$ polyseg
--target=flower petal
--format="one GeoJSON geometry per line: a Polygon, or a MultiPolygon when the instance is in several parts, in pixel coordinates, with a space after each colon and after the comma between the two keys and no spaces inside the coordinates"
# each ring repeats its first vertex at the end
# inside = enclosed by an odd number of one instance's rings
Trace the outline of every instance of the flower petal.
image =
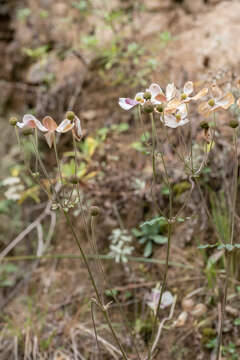
{"type": "Polygon", "coordinates": [[[52,117],[48,116],[46,116],[42,121],[43,124],[46,129],[47,127],[47,130],[51,131],[55,131],[57,129],[57,125],[55,121],[54,121],[52,117]]]}
{"type": "Polygon", "coordinates": [[[163,94],[163,92],[161,88],[158,84],[154,83],[153,82],[147,90],[146,88],[147,93],[149,91],[152,95],[152,97],[156,97],[159,94],[163,94]]]}
{"type": "Polygon", "coordinates": [[[72,129],[74,125],[75,124],[71,123],[71,121],[67,119],[64,119],[59,125],[56,129],[56,131],[60,133],[64,133],[72,129]]]}
{"type": "Polygon", "coordinates": [[[240,108],[240,98],[239,98],[236,103],[239,108],[240,108]]]}
{"type": "Polygon", "coordinates": [[[213,84],[210,88],[211,93],[214,99],[220,99],[222,96],[222,91],[217,85],[213,84]]]}
{"type": "Polygon", "coordinates": [[[51,149],[53,143],[54,137],[54,132],[52,131],[50,131],[45,134],[44,135],[46,139],[48,145],[51,149]]]}
{"type": "Polygon", "coordinates": [[[208,91],[208,88],[204,88],[200,90],[195,96],[191,97],[192,100],[198,100],[203,97],[207,95],[208,91]]]}
{"type": "Polygon", "coordinates": [[[167,85],[166,90],[166,95],[167,101],[170,101],[171,100],[176,96],[177,90],[174,84],[175,83],[171,83],[167,85]]]}
{"type": "Polygon", "coordinates": [[[209,106],[208,102],[205,102],[201,103],[198,107],[198,111],[202,116],[207,117],[210,115],[213,110],[212,107],[209,106]]]}
{"type": "Polygon", "coordinates": [[[191,81],[189,81],[185,83],[183,90],[184,94],[189,95],[193,92],[193,82],[191,81]]]}
{"type": "Polygon", "coordinates": [[[83,133],[82,131],[80,119],[76,116],[75,117],[73,121],[74,122],[73,133],[76,139],[79,141],[81,140],[83,133]]]}
{"type": "Polygon", "coordinates": [[[180,100],[175,98],[175,99],[172,100],[168,102],[168,103],[165,109],[164,108],[164,113],[168,114],[173,112],[181,105],[181,101],[180,100]]]}
{"type": "Polygon", "coordinates": [[[225,94],[222,98],[217,101],[216,100],[216,105],[220,106],[221,107],[226,110],[227,109],[233,104],[234,104],[235,99],[234,98],[233,94],[229,92],[230,93],[225,94]]]}
{"type": "Polygon", "coordinates": [[[139,103],[135,100],[128,98],[119,98],[119,106],[125,110],[129,110],[138,104],[139,103]]]}
{"type": "Polygon", "coordinates": [[[179,126],[175,116],[173,115],[165,115],[164,118],[164,125],[171,128],[177,128],[179,126]]]}

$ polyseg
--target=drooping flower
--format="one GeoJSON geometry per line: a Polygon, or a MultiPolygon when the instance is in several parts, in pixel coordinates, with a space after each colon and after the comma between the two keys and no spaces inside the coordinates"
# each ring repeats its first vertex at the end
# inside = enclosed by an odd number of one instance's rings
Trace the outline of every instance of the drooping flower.
{"type": "Polygon", "coordinates": [[[208,91],[208,88],[204,88],[199,91],[196,95],[192,96],[189,96],[193,93],[194,89],[194,86],[192,81],[187,81],[189,82],[186,82],[183,89],[183,93],[181,93],[180,97],[181,101],[185,103],[189,103],[192,100],[198,100],[203,97],[207,95],[208,91]]]}
{"type": "MultiPolygon", "coordinates": [[[[160,287],[156,287],[152,289],[151,293],[146,296],[147,300],[147,304],[153,311],[156,314],[157,309],[159,300],[160,298],[161,289],[158,288],[160,287]]],[[[172,304],[174,300],[173,296],[170,291],[165,291],[164,293],[163,291],[160,307],[160,309],[164,309],[168,307],[172,304]]]]}
{"type": "Polygon", "coordinates": [[[136,94],[134,99],[128,98],[119,98],[119,106],[125,110],[129,110],[136,106],[136,105],[141,104],[139,105],[144,105],[145,101],[144,96],[144,92],[140,92],[136,94]]]}
{"type": "Polygon", "coordinates": [[[70,130],[74,127],[74,124],[69,120],[67,119],[63,120],[58,126],[56,123],[50,116],[46,116],[42,121],[43,126],[44,130],[41,131],[48,132],[44,135],[49,146],[51,149],[54,140],[55,132],[55,131],[59,133],[64,133],[70,130]]]}
{"type": "Polygon", "coordinates": [[[223,95],[222,91],[218,86],[214,85],[212,85],[210,89],[210,92],[212,97],[207,101],[200,104],[198,108],[199,113],[205,117],[207,117],[212,113],[220,109],[224,109],[227,110],[234,102],[234,98],[233,94],[229,92],[223,95]]]}
{"type": "Polygon", "coordinates": [[[23,117],[23,118],[22,122],[17,122],[16,125],[20,128],[29,127],[33,128],[37,128],[41,131],[45,132],[48,131],[41,123],[36,117],[30,114],[25,114],[23,117]]]}
{"type": "Polygon", "coordinates": [[[182,126],[188,123],[189,121],[188,117],[187,116],[187,111],[186,106],[185,104],[181,104],[171,113],[165,114],[160,118],[164,125],[171,128],[176,128],[180,126],[182,126]]]}
{"type": "Polygon", "coordinates": [[[82,139],[83,133],[82,131],[80,119],[75,115],[74,119],[73,120],[73,125],[74,125],[72,129],[74,137],[75,137],[77,141],[80,141],[82,139]]]}

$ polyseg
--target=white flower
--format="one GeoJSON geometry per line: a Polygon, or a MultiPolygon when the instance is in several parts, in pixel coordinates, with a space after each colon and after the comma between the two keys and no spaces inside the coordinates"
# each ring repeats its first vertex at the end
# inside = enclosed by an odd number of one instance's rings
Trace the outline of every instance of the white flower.
{"type": "Polygon", "coordinates": [[[146,89],[146,92],[149,92],[151,95],[151,101],[154,105],[166,103],[170,101],[176,96],[177,92],[175,85],[172,83],[167,85],[165,94],[159,85],[155,83],[152,83],[148,89],[146,89]]]}
{"type": "Polygon", "coordinates": [[[187,117],[187,112],[186,105],[181,103],[173,113],[169,114],[165,114],[164,117],[162,117],[160,118],[164,125],[171,128],[177,128],[178,126],[182,126],[189,122],[189,120],[187,117]]]}
{"type": "MultiPolygon", "coordinates": [[[[157,308],[160,296],[161,288],[160,290],[157,286],[156,288],[152,289],[151,293],[147,295],[147,305],[156,313],[157,308]]],[[[162,295],[162,297],[160,307],[162,309],[164,309],[170,306],[173,302],[173,298],[172,294],[168,291],[165,291],[162,295]]]]}
{"type": "Polygon", "coordinates": [[[7,177],[9,178],[5,178],[2,183],[4,186],[9,186],[17,184],[20,182],[20,178],[18,177],[7,177]]]}
{"type": "Polygon", "coordinates": [[[20,184],[18,185],[16,185],[11,187],[4,193],[5,197],[9,200],[11,200],[15,201],[20,199],[21,197],[21,193],[24,189],[24,186],[20,184]]]}
{"type": "Polygon", "coordinates": [[[144,96],[143,98],[144,92],[140,92],[136,94],[134,99],[128,98],[119,98],[119,106],[125,110],[129,110],[136,106],[136,105],[141,104],[139,105],[144,105],[145,101],[144,96]]]}
{"type": "Polygon", "coordinates": [[[117,263],[121,262],[125,263],[128,261],[127,256],[127,255],[131,255],[134,249],[134,247],[133,247],[128,244],[132,242],[132,236],[129,235],[127,230],[115,229],[112,231],[112,235],[108,238],[110,239],[112,243],[110,246],[110,251],[109,255],[113,256],[116,262],[117,263]]]}
{"type": "Polygon", "coordinates": [[[23,118],[22,122],[17,122],[16,124],[19,128],[23,128],[27,126],[33,128],[37,128],[42,131],[44,132],[48,131],[41,123],[36,117],[30,114],[25,114],[23,117],[23,118]]]}
{"type": "Polygon", "coordinates": [[[60,133],[64,133],[70,130],[74,127],[74,123],[73,125],[70,120],[67,119],[63,120],[58,126],[56,123],[50,116],[46,116],[42,121],[44,130],[42,131],[48,132],[44,135],[45,137],[47,142],[50,148],[52,147],[53,142],[55,134],[54,135],[55,131],[60,133]]]}
{"type": "Polygon", "coordinates": [[[182,102],[187,103],[191,101],[192,100],[198,100],[208,94],[208,88],[204,88],[199,91],[195,96],[189,96],[193,93],[194,89],[194,86],[192,81],[187,81],[189,82],[186,82],[183,89],[183,93],[181,94],[181,98],[182,102]]]}
{"type": "Polygon", "coordinates": [[[235,100],[233,94],[229,92],[225,94],[223,94],[222,90],[217,86],[216,85],[212,85],[210,89],[210,92],[212,96],[213,97],[209,100],[200,104],[198,108],[199,113],[205,117],[207,117],[212,113],[219,110],[219,109],[223,109],[227,110],[231,105],[233,105],[235,100]]]}

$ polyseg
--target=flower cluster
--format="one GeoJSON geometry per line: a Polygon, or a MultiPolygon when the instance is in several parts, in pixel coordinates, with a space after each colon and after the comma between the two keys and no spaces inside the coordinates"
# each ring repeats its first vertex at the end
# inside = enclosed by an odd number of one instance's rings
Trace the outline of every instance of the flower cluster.
{"type": "Polygon", "coordinates": [[[16,122],[16,125],[20,128],[32,128],[43,132],[47,142],[50,148],[51,148],[54,140],[55,132],[60,133],[65,133],[72,130],[74,136],[79,142],[82,137],[82,132],[80,120],[73,112],[67,112],[67,118],[62,121],[58,126],[51,116],[45,116],[41,122],[34,116],[30,114],[27,114],[23,116],[22,122],[16,122]]]}
{"type": "Polygon", "coordinates": [[[109,255],[113,256],[116,262],[117,263],[121,262],[125,263],[128,261],[127,256],[127,255],[131,255],[134,249],[134,247],[130,246],[130,245],[132,241],[132,237],[133,236],[129,235],[128,230],[114,229],[111,236],[108,238],[111,240],[110,251],[109,255]]]}
{"type": "MultiPolygon", "coordinates": [[[[177,89],[173,83],[167,85],[165,93],[158,84],[152,83],[145,91],[137,93],[134,99],[128,98],[119,98],[119,105],[125,110],[129,110],[138,105],[146,112],[155,112],[159,114],[161,122],[167,127],[174,128],[185,125],[189,122],[188,111],[188,104],[192,101],[197,101],[206,96],[210,95],[209,99],[198,106],[198,111],[202,116],[207,117],[211,114],[220,109],[228,109],[235,101],[234,96],[229,92],[225,94],[222,91],[217,85],[213,85],[208,88],[207,87],[203,88],[198,92],[193,95],[194,91],[194,86],[192,81],[187,81],[182,90],[177,89]]],[[[237,104],[239,107],[239,102],[237,104]]]]}

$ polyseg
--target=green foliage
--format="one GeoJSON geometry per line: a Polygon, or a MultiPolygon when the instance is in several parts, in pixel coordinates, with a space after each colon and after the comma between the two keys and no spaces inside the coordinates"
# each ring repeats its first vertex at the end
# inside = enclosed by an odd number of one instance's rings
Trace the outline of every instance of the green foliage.
{"type": "Polygon", "coordinates": [[[153,243],[158,244],[165,244],[167,241],[167,237],[161,234],[165,234],[167,222],[165,218],[161,217],[152,220],[144,223],[140,225],[140,230],[135,228],[133,229],[132,230],[133,235],[137,238],[140,244],[144,244],[145,245],[143,253],[144,257],[148,257],[152,255],[153,249],[153,243]]]}
{"type": "MultiPolygon", "coordinates": [[[[227,360],[237,360],[239,359],[239,355],[237,352],[236,345],[232,342],[230,341],[227,346],[222,346],[222,356],[226,357],[227,360]]],[[[217,345],[217,338],[213,338],[215,339],[211,339],[208,343],[205,344],[206,348],[211,349],[215,349],[217,345]]]]}
{"type": "Polygon", "coordinates": [[[145,155],[150,154],[150,152],[147,147],[146,144],[150,137],[150,133],[148,132],[144,132],[141,136],[140,140],[132,143],[131,146],[134,149],[140,152],[145,155]]]}
{"type": "Polygon", "coordinates": [[[214,191],[210,191],[210,196],[211,210],[214,222],[217,229],[222,239],[223,243],[228,243],[230,239],[230,229],[229,210],[228,208],[226,196],[223,190],[217,195],[214,191]]]}
{"type": "Polygon", "coordinates": [[[9,287],[14,285],[16,281],[16,274],[17,274],[19,270],[18,266],[15,265],[10,263],[5,263],[7,264],[1,264],[0,267],[0,287],[9,287]]]}
{"type": "Polygon", "coordinates": [[[50,48],[50,46],[48,45],[43,45],[34,49],[26,48],[22,48],[23,53],[24,53],[28,56],[34,59],[37,59],[42,57],[46,55],[50,48]]]}
{"type": "Polygon", "coordinates": [[[17,12],[17,19],[21,21],[25,21],[27,17],[31,14],[31,10],[28,8],[21,8],[23,9],[19,9],[17,12]]]}

